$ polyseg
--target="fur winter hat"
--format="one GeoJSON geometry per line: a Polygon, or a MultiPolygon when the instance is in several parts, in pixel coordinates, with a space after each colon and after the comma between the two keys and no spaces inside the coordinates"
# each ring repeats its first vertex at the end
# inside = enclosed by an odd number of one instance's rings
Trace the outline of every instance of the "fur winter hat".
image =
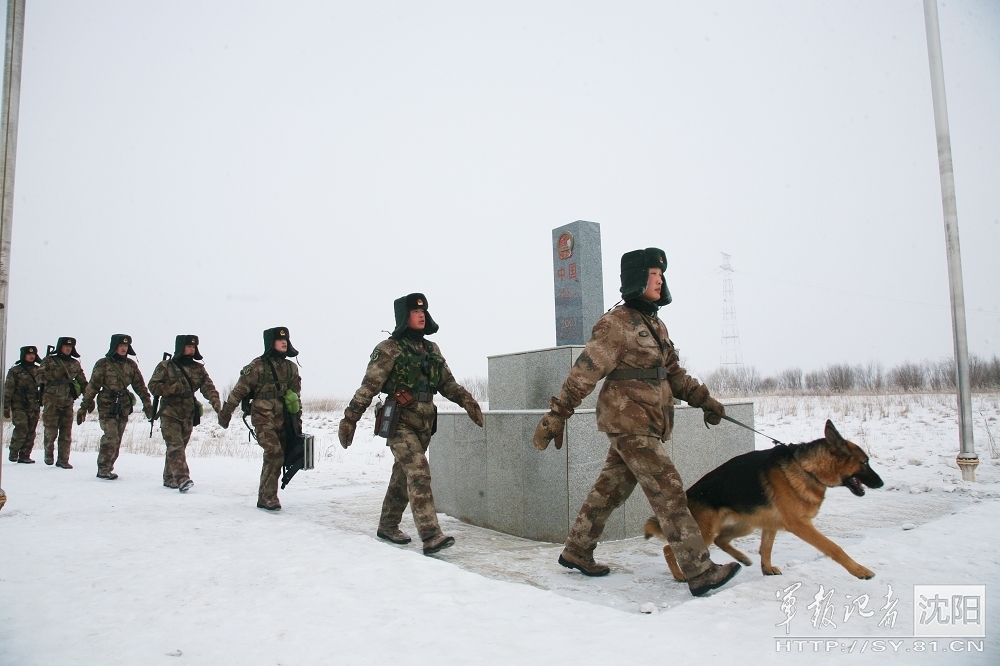
{"type": "Polygon", "coordinates": [[[396,299],[393,303],[396,326],[392,333],[395,338],[407,330],[410,312],[417,309],[425,311],[425,328],[420,332],[424,335],[430,335],[436,333],[439,329],[428,311],[428,302],[423,293],[412,293],[406,296],[396,299]]]}
{"type": "Polygon", "coordinates": [[[71,345],[71,351],[70,356],[74,358],[80,358],[80,356],[76,349],[76,340],[72,337],[59,337],[57,343],[57,345],[48,351],[46,355],[58,355],[63,345],[71,345]]]}
{"type": "Polygon", "coordinates": [[[136,353],[131,345],[132,337],[126,334],[113,334],[111,338],[109,350],[105,356],[109,358],[115,355],[119,344],[128,344],[127,355],[136,356],[136,353]]]}
{"type": "MultiPolygon", "coordinates": [[[[621,258],[621,290],[622,298],[626,301],[640,297],[647,287],[648,281],[648,272],[650,268],[658,268],[664,272],[668,264],[664,252],[658,248],[646,248],[625,253],[621,258]]],[[[673,300],[664,279],[660,299],[655,302],[658,306],[668,305],[673,300]]]]}
{"type": "Polygon", "coordinates": [[[26,346],[20,348],[20,357],[18,363],[21,364],[26,364],[26,358],[27,354],[34,354],[35,358],[33,362],[35,364],[39,364],[38,352],[36,346],[26,346]]]}
{"type": "Polygon", "coordinates": [[[175,337],[175,348],[174,357],[179,359],[184,356],[184,348],[188,345],[192,345],[195,347],[195,351],[192,357],[195,360],[203,360],[203,357],[200,353],[198,345],[199,345],[199,339],[197,335],[179,335],[175,337]]]}
{"type": "Polygon", "coordinates": [[[299,352],[294,348],[290,340],[288,329],[283,326],[264,330],[263,334],[265,354],[273,350],[275,341],[280,340],[286,340],[288,344],[287,352],[284,354],[289,358],[297,356],[299,352]]]}

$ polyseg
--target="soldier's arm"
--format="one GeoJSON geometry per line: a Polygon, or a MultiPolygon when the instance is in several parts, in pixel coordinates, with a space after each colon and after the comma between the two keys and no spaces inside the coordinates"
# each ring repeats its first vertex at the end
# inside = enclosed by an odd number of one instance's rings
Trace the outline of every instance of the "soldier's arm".
{"type": "Polygon", "coordinates": [[[442,370],[442,376],[441,381],[438,387],[438,391],[447,399],[465,408],[471,399],[475,403],[475,399],[467,389],[458,383],[446,362],[444,362],[442,370]]]}
{"type": "Polygon", "coordinates": [[[592,336],[574,364],[557,397],[552,399],[552,409],[561,416],[566,417],[570,416],[583,399],[593,391],[597,383],[617,367],[625,353],[625,333],[622,323],[614,317],[602,317],[593,328],[592,336]]]}
{"type": "Polygon", "coordinates": [[[301,376],[298,371],[297,367],[293,363],[289,361],[289,367],[292,374],[289,384],[290,389],[299,396],[301,396],[301,376]]]}
{"type": "Polygon", "coordinates": [[[81,381],[81,384],[84,388],[80,408],[88,412],[92,412],[94,408],[94,402],[96,395],[103,386],[105,379],[105,368],[104,359],[99,359],[95,364],[92,374],[92,381],[88,383],[84,375],[82,381],[79,377],[83,376],[82,366],[76,378],[81,381]]]}
{"type": "Polygon", "coordinates": [[[354,422],[358,421],[370,405],[375,395],[379,394],[383,385],[388,377],[400,352],[397,344],[389,339],[380,343],[371,354],[364,378],[361,385],[354,395],[345,411],[345,418],[354,422]]]}
{"type": "Polygon", "coordinates": [[[167,377],[166,368],[166,362],[162,361],[156,366],[148,384],[148,387],[152,395],[157,396],[163,396],[167,377]]]}
{"type": "Polygon", "coordinates": [[[133,362],[133,380],[131,386],[140,399],[144,407],[147,408],[151,406],[151,396],[142,375],[138,365],[133,362]]]}
{"type": "Polygon", "coordinates": [[[209,402],[217,412],[221,410],[220,396],[212,380],[206,370],[202,369],[203,377],[200,389],[201,393],[209,402]]]}
{"type": "Polygon", "coordinates": [[[259,386],[261,379],[261,368],[260,364],[251,364],[245,367],[239,379],[227,398],[224,408],[230,411],[234,410],[246,396],[250,394],[254,387],[259,386]]]}
{"type": "Polygon", "coordinates": [[[4,400],[5,410],[9,411],[13,402],[15,387],[15,374],[14,366],[7,372],[4,389],[4,400]]]}
{"type": "Polygon", "coordinates": [[[699,407],[709,395],[709,389],[695,378],[689,375],[685,369],[680,366],[678,356],[671,342],[667,357],[666,366],[667,377],[673,395],[695,407],[699,407]]]}
{"type": "MultiPolygon", "coordinates": [[[[76,378],[79,382],[81,386],[81,389],[85,390],[88,387],[89,383],[81,365],[78,365],[78,372],[76,378]]],[[[98,385],[98,390],[103,384],[103,378],[98,385]]],[[[96,369],[96,363],[95,366],[96,369]]]]}

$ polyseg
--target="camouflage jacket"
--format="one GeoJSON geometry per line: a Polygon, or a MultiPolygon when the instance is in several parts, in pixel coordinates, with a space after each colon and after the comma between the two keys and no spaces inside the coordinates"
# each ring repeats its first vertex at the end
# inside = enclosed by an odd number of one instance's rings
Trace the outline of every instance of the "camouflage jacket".
{"type": "Polygon", "coordinates": [[[284,418],[284,393],[289,389],[301,396],[301,379],[296,364],[289,360],[274,356],[257,357],[241,370],[241,376],[228,396],[224,410],[232,412],[246,396],[252,397],[251,416],[254,424],[273,424],[282,422],[284,418]],[[272,374],[271,364],[275,370],[272,374]]]}
{"type": "Polygon", "coordinates": [[[72,394],[71,382],[75,379],[80,383],[81,392],[86,389],[88,382],[81,365],[77,359],[58,355],[51,355],[44,358],[38,371],[39,382],[44,385],[43,405],[47,407],[64,407],[71,406],[76,399],[72,394]]]}
{"type": "Polygon", "coordinates": [[[596,409],[598,430],[613,434],[638,434],[658,437],[662,440],[669,439],[673,423],[674,409],[674,396],[687,401],[701,384],[680,366],[678,356],[662,321],[656,316],[649,317],[625,305],[620,305],[602,316],[593,328],[592,336],[577,359],[553,404],[555,411],[570,414],[593,389],[598,381],[617,369],[650,369],[664,366],[666,379],[606,379],[599,395],[596,409]]]}
{"type": "Polygon", "coordinates": [[[120,359],[116,357],[102,357],[96,362],[92,372],[91,380],[84,392],[80,407],[90,413],[94,410],[95,397],[100,414],[106,414],[114,402],[116,394],[121,394],[121,402],[122,414],[126,415],[132,412],[131,397],[128,390],[130,386],[135,391],[144,407],[150,406],[151,397],[136,361],[129,358],[120,359]]]}
{"type": "Polygon", "coordinates": [[[38,412],[40,408],[38,392],[38,378],[40,367],[33,364],[23,364],[19,362],[12,366],[7,373],[4,390],[4,403],[7,409],[17,411],[38,412]]]}
{"type": "Polygon", "coordinates": [[[202,363],[195,362],[180,364],[172,360],[163,360],[156,366],[149,382],[149,388],[153,395],[162,397],[159,415],[183,421],[192,419],[197,402],[196,391],[200,391],[216,411],[221,410],[219,393],[202,363]]]}
{"type": "MultiPolygon", "coordinates": [[[[345,417],[356,422],[370,405],[374,397],[381,393],[390,394],[399,388],[417,389],[425,381],[431,390],[438,392],[451,401],[464,407],[473,396],[456,381],[437,344],[425,338],[422,344],[404,339],[389,338],[378,344],[372,353],[361,385],[354,395],[345,412],[345,417]],[[414,377],[407,358],[425,351],[437,367],[428,367],[429,373],[418,372],[414,377]]],[[[416,430],[433,430],[436,409],[432,401],[422,402],[415,400],[400,411],[400,420],[416,430]]]]}

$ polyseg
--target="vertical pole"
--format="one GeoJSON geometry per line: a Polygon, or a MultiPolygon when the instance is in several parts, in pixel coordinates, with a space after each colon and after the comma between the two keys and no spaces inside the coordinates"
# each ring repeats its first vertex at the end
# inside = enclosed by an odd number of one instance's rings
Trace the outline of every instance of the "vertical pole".
{"type": "Polygon", "coordinates": [[[959,413],[960,450],[957,460],[964,480],[975,481],[975,470],[979,462],[974,446],[970,380],[963,283],[952,156],[941,50],[937,5],[937,0],[924,0],[925,18],[940,172],[947,254],[954,343],[957,373],[956,381],[959,413]]]}
{"type": "MultiPolygon", "coordinates": [[[[0,210],[0,370],[6,369],[6,358],[9,273],[14,195],[14,181],[23,43],[25,0],[7,0],[5,53],[2,94],[0,101],[0,168],[0,202],[3,206],[0,210]]],[[[6,496],[0,484],[0,509],[6,501],[6,496]]],[[[0,416],[3,411],[4,392],[0,390],[0,416]]],[[[2,481],[2,461],[5,456],[0,455],[0,481],[2,481]]]]}

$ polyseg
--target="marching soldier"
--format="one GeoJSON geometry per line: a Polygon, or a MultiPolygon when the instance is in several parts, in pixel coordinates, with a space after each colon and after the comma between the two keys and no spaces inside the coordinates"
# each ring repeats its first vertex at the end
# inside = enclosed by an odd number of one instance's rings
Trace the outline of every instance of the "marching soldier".
{"type": "Polygon", "coordinates": [[[621,292],[624,303],[604,314],[594,326],[592,337],[574,364],[557,397],[552,398],[549,411],[539,422],[532,441],[540,451],[554,438],[557,449],[561,447],[565,422],[600,379],[605,378],[597,403],[597,428],[608,435],[611,445],[603,468],[582,506],[558,561],[562,566],[578,570],[591,577],[609,574],[609,566],[594,561],[593,553],[609,515],[626,501],[638,483],[645,493],[694,596],[700,596],[728,582],[741,568],[737,562],[719,566],[711,561],[700,529],[689,511],[681,478],[661,443],[670,438],[674,412],[674,395],[703,410],[706,423],[718,424],[725,411],[723,406],[709,395],[709,389],[681,368],[676,350],[656,310],[672,300],[662,276],[667,263],[663,250],[649,248],[625,253],[621,261],[621,292]]]}
{"type": "Polygon", "coordinates": [[[245,400],[249,402],[249,411],[258,444],[263,448],[263,461],[256,507],[274,512],[282,509],[277,494],[287,441],[286,416],[300,413],[301,380],[296,364],[288,360],[299,354],[291,344],[287,328],[279,327],[263,331],[264,353],[242,369],[240,378],[230,393],[218,416],[219,426],[228,428],[235,408],[245,400]]]}
{"type": "Polygon", "coordinates": [[[389,432],[387,443],[395,459],[376,534],[379,538],[398,544],[408,544],[412,539],[398,528],[404,511],[409,502],[426,556],[455,544],[455,538],[442,533],[436,514],[431,487],[430,470],[426,455],[430,439],[436,428],[437,411],[432,399],[437,392],[463,407],[478,426],[483,427],[482,411],[473,396],[455,380],[438,346],[424,337],[440,329],[427,310],[427,301],[423,294],[413,293],[394,301],[395,327],[389,339],[378,344],[371,355],[363,382],[346,409],[338,431],[340,442],[345,449],[352,443],[357,423],[378,393],[386,393],[400,407],[395,432],[389,432]]]}
{"type": "Polygon", "coordinates": [[[37,348],[33,346],[21,347],[19,361],[14,364],[7,373],[4,390],[4,416],[11,419],[14,427],[9,447],[9,461],[30,464],[36,463],[30,456],[34,443],[40,411],[39,368],[37,357],[37,348]]]}
{"type": "Polygon", "coordinates": [[[113,480],[119,477],[112,469],[119,455],[122,438],[135,402],[135,396],[129,390],[129,386],[137,393],[142,403],[143,411],[148,419],[151,415],[151,398],[137,363],[127,356],[136,356],[131,344],[131,337],[124,334],[116,334],[111,337],[109,352],[95,363],[90,382],[85,391],[76,418],[78,426],[83,423],[87,414],[94,411],[96,397],[100,425],[103,431],[97,461],[97,478],[113,480]]]}
{"type": "Polygon", "coordinates": [[[43,386],[42,411],[44,456],[44,463],[66,469],[72,469],[69,460],[73,419],[73,405],[77,397],[81,395],[89,384],[78,360],[79,356],[75,346],[75,337],[59,337],[55,347],[48,350],[39,370],[40,381],[43,386]],[[54,445],[58,437],[58,458],[54,459],[54,445]]]}
{"type": "Polygon", "coordinates": [[[186,493],[193,485],[186,460],[186,449],[194,425],[199,425],[202,414],[202,407],[196,396],[198,390],[208,400],[217,414],[221,412],[220,397],[203,364],[199,363],[203,358],[198,349],[199,340],[197,335],[180,335],[175,337],[175,350],[172,359],[160,361],[149,380],[149,388],[153,395],[162,397],[162,404],[160,408],[161,432],[166,445],[166,454],[163,475],[163,486],[186,493]]]}

